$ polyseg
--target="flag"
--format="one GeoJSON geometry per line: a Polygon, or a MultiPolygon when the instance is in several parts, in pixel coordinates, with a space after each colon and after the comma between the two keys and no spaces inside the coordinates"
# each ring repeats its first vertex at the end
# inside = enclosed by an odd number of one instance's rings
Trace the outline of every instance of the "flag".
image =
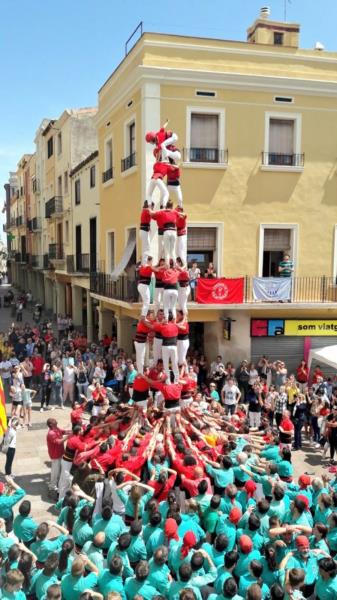
{"type": "Polygon", "coordinates": [[[230,304],[243,303],[244,283],[244,278],[230,278],[232,279],[223,278],[205,279],[201,278],[197,280],[197,288],[196,299],[198,303],[205,304],[230,304]]]}
{"type": "Polygon", "coordinates": [[[268,277],[265,278],[255,277],[253,279],[253,294],[254,300],[259,300],[272,302],[287,301],[291,299],[291,277],[276,278],[268,277]]]}
{"type": "Polygon", "coordinates": [[[6,406],[6,402],[4,390],[3,385],[2,379],[0,376],[0,435],[3,436],[7,429],[7,425],[6,406]]]}

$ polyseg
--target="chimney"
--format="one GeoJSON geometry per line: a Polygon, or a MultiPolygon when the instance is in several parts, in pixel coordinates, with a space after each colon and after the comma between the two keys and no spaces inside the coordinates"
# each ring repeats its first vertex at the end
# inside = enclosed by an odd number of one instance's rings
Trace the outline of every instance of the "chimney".
{"type": "Polygon", "coordinates": [[[269,19],[270,13],[270,8],[267,6],[263,6],[260,10],[259,16],[252,25],[247,30],[247,42],[254,44],[260,44],[298,48],[299,44],[299,36],[300,28],[299,24],[279,21],[273,21],[269,19]]]}

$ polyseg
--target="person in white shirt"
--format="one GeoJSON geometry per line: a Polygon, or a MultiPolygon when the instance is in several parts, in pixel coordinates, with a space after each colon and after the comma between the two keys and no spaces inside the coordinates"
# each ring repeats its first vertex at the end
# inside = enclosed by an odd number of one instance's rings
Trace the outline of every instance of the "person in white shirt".
{"type": "Polygon", "coordinates": [[[63,402],[65,402],[68,396],[70,400],[72,406],[74,402],[75,373],[74,361],[71,357],[68,365],[64,367],[63,380],[63,402]]]}
{"type": "Polygon", "coordinates": [[[10,402],[10,389],[11,375],[12,365],[11,361],[7,359],[8,360],[2,360],[0,363],[0,375],[2,379],[6,402],[10,402]]]}
{"type": "Polygon", "coordinates": [[[106,376],[106,372],[103,368],[103,363],[100,361],[98,361],[95,368],[93,376],[95,379],[99,380],[101,384],[103,384],[106,376]]]}
{"type": "Polygon", "coordinates": [[[227,382],[223,387],[221,393],[221,401],[224,406],[226,414],[234,414],[237,405],[241,397],[241,393],[239,389],[235,384],[233,379],[229,378],[227,382]]]}

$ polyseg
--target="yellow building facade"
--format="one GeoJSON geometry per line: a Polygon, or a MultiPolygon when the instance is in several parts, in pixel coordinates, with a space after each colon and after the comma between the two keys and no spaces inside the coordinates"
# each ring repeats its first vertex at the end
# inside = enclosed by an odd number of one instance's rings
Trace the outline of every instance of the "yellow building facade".
{"type": "MultiPolygon", "coordinates": [[[[237,305],[189,305],[193,345],[200,347],[200,342],[210,359],[219,351],[225,359],[236,361],[269,352],[273,359],[292,351],[296,360],[301,358],[303,342],[294,336],[270,335],[251,336],[252,319],[261,319],[268,330],[268,320],[336,319],[337,234],[336,194],[337,190],[336,140],[337,136],[337,53],[299,49],[299,25],[272,21],[261,17],[249,28],[247,43],[145,33],[100,90],[96,122],[98,135],[101,178],[100,185],[100,255],[105,264],[101,277],[92,277],[91,288],[93,297],[100,303],[100,333],[110,333],[111,326],[117,326],[119,344],[131,351],[134,319],[138,318],[139,308],[132,286],[132,261],[141,256],[138,235],[140,210],[152,172],[153,162],[152,147],[144,142],[146,131],[157,131],[166,120],[179,137],[178,145],[182,152],[182,185],[185,209],[188,216],[188,259],[197,260],[203,272],[209,262],[214,262],[219,277],[245,277],[244,303],[237,305]],[[252,292],[253,278],[278,276],[278,263],[286,251],[294,262],[291,302],[255,302],[252,292]],[[122,259],[125,281],[111,284],[110,275],[122,259]],[[124,250],[132,251],[132,239],[136,239],[136,250],[128,260],[124,250]],[[230,340],[224,332],[224,322],[231,324],[230,340]]],[[[322,335],[312,340],[312,346],[322,343],[322,335]]],[[[323,336],[327,343],[333,343],[333,336],[323,336]]]]}

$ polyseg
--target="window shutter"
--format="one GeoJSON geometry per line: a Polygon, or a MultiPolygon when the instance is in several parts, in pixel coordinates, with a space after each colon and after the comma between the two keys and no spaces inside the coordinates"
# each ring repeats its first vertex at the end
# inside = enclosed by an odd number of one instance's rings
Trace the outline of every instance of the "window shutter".
{"type": "Polygon", "coordinates": [[[270,119],[269,130],[269,153],[275,153],[279,154],[292,155],[294,152],[294,120],[282,119],[270,119]]]}
{"type": "Polygon", "coordinates": [[[187,247],[189,251],[216,250],[216,228],[197,228],[193,227],[188,229],[187,234],[187,247]]]}
{"type": "Polygon", "coordinates": [[[217,149],[219,146],[218,123],[219,118],[218,115],[214,114],[192,113],[191,118],[191,148],[213,148],[217,149]]]}
{"type": "Polygon", "coordinates": [[[291,248],[291,229],[264,229],[264,251],[289,251],[291,248]]]}

